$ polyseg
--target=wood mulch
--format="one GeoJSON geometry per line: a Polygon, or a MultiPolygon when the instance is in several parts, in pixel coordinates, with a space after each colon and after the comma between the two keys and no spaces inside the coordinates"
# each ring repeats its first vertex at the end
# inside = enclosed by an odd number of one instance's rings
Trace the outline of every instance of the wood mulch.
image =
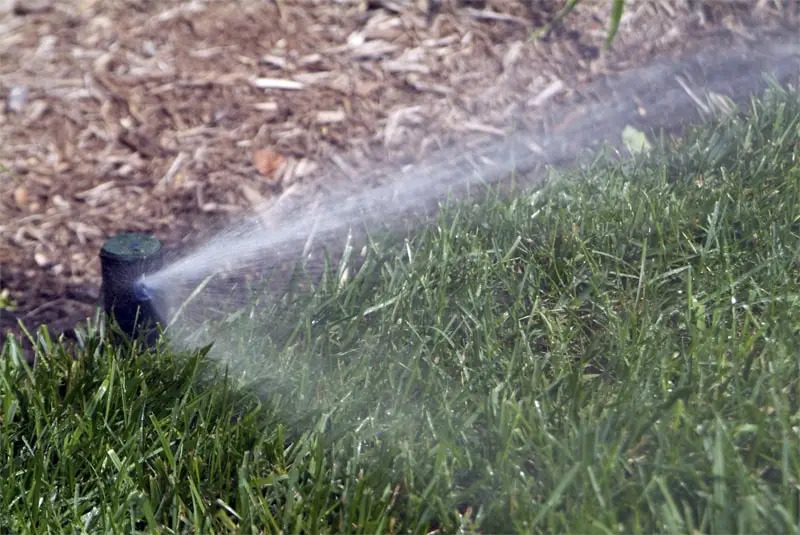
{"type": "Polygon", "coordinates": [[[473,139],[499,138],[606,74],[646,64],[653,56],[679,54],[710,33],[753,38],[753,30],[797,21],[794,0],[705,1],[629,0],[613,49],[604,51],[609,1],[586,0],[572,13],[538,38],[533,35],[553,21],[564,1],[471,0],[432,2],[348,0],[79,0],[0,0],[0,291],[17,306],[0,310],[0,330],[14,330],[19,319],[31,328],[47,322],[58,332],[93,312],[100,282],[97,253],[104,239],[124,229],[154,233],[172,246],[190,243],[242,213],[326,179],[334,169],[353,178],[377,163],[399,165],[417,161],[439,148],[473,139]]]}

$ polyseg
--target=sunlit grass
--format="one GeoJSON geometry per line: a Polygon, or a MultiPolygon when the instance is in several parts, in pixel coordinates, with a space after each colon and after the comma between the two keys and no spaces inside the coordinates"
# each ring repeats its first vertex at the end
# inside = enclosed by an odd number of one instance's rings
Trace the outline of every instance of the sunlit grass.
{"type": "Polygon", "coordinates": [[[44,329],[33,334],[40,360],[35,370],[27,367],[14,340],[5,342],[0,368],[0,530],[20,533],[103,532],[413,532],[446,531],[581,533],[628,532],[793,533],[800,520],[800,418],[798,340],[800,336],[800,98],[776,91],[747,111],[645,157],[620,162],[601,156],[587,168],[561,176],[541,192],[453,207],[434,224],[391,244],[373,245],[344,286],[335,272],[314,294],[265,303],[233,317],[210,353],[174,354],[165,344],[153,349],[111,346],[100,322],[92,322],[74,347],[51,340],[44,329]]]}

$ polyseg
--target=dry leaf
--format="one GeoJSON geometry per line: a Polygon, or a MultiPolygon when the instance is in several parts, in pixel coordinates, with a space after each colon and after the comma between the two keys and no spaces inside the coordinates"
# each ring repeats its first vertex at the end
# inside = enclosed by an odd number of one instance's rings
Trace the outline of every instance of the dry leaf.
{"type": "Polygon", "coordinates": [[[286,157],[270,149],[263,148],[255,151],[253,155],[253,164],[260,173],[265,176],[269,176],[286,163],[286,157]]]}
{"type": "Polygon", "coordinates": [[[27,201],[28,197],[26,188],[23,186],[19,186],[14,190],[13,194],[16,205],[22,210],[26,209],[27,201]]]}

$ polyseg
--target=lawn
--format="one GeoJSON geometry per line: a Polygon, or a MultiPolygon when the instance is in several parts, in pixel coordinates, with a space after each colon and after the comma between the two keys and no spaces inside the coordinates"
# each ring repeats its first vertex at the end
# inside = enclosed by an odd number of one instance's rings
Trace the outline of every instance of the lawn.
{"type": "Polygon", "coordinates": [[[163,342],[153,349],[111,343],[103,321],[88,322],[74,345],[52,340],[44,328],[31,333],[39,355],[36,368],[27,367],[15,340],[5,340],[0,362],[0,531],[22,533],[111,532],[206,533],[426,532],[441,531],[580,533],[638,532],[795,533],[800,519],[800,292],[800,94],[776,88],[742,112],[692,132],[680,141],[654,140],[651,154],[622,159],[601,153],[576,170],[554,173],[544,189],[503,198],[490,191],[481,203],[450,205],[435,222],[406,237],[377,237],[344,285],[335,269],[314,292],[261,300],[214,331],[214,346],[178,353],[163,342]]]}

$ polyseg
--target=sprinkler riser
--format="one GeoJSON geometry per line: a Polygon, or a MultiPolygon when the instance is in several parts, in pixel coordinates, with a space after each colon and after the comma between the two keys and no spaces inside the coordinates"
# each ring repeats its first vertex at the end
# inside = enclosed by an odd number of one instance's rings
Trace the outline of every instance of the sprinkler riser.
{"type": "Polygon", "coordinates": [[[160,268],[163,262],[163,255],[160,241],[150,235],[135,233],[121,233],[108,240],[100,251],[102,278],[102,286],[101,290],[104,310],[109,317],[115,320],[119,328],[129,340],[143,338],[148,345],[153,345],[158,335],[158,326],[164,324],[156,308],[152,292],[147,286],[144,277],[160,268]]]}

